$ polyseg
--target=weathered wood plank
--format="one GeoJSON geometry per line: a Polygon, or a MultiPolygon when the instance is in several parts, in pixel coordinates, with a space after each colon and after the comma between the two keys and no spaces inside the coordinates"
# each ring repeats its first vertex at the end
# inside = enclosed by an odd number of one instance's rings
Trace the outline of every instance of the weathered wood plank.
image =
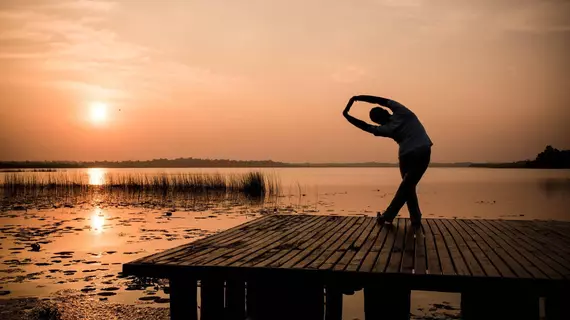
{"type": "Polygon", "coordinates": [[[414,261],[414,274],[418,274],[422,275],[427,273],[428,266],[427,262],[426,241],[424,233],[423,228],[415,228],[414,233],[415,246],[414,251],[415,260],[414,261]]]}
{"type": "Polygon", "coordinates": [[[422,226],[423,233],[425,237],[425,241],[427,258],[427,274],[442,275],[442,270],[440,262],[440,259],[433,232],[432,231],[431,226],[428,222],[428,219],[422,226]]]}
{"type": "Polygon", "coordinates": [[[450,233],[454,240],[461,254],[466,262],[466,264],[471,274],[475,276],[484,276],[485,274],[481,266],[479,261],[475,257],[470,249],[467,244],[454,226],[454,220],[442,220],[442,223],[450,233]]]}
{"type": "Polygon", "coordinates": [[[197,256],[191,256],[175,264],[179,265],[192,265],[199,264],[203,265],[220,257],[228,253],[235,252],[238,250],[246,248],[250,245],[274,234],[279,230],[285,229],[289,226],[289,222],[294,221],[299,219],[299,216],[290,216],[289,219],[285,219],[264,229],[254,229],[252,233],[245,234],[240,238],[231,239],[231,241],[225,242],[215,245],[212,251],[201,254],[197,256]]]}
{"type": "Polygon", "coordinates": [[[337,226],[342,220],[340,216],[330,216],[326,217],[320,217],[319,222],[313,228],[306,230],[300,234],[298,238],[292,239],[286,243],[280,248],[276,248],[273,256],[267,258],[255,264],[255,267],[265,267],[271,265],[275,263],[287,255],[294,250],[300,250],[300,246],[312,241],[319,233],[325,233],[337,226]]]}
{"type": "Polygon", "coordinates": [[[237,233],[243,233],[250,226],[254,224],[258,225],[262,225],[265,223],[270,223],[274,220],[279,219],[275,216],[268,216],[255,219],[210,236],[197,240],[185,245],[172,248],[155,254],[140,258],[131,262],[132,263],[159,263],[164,259],[168,259],[170,256],[178,254],[183,251],[187,254],[191,252],[196,252],[202,249],[207,249],[207,246],[216,241],[230,237],[232,237],[237,233]]]}
{"type": "Polygon", "coordinates": [[[561,223],[560,221],[554,221],[551,220],[547,221],[540,221],[541,228],[546,229],[547,229],[551,232],[556,234],[561,238],[567,242],[569,242],[570,240],[570,224],[566,222],[561,223]]]}
{"type": "Polygon", "coordinates": [[[363,261],[361,267],[360,265],[359,271],[364,272],[368,272],[372,271],[372,270],[381,250],[383,247],[387,238],[389,232],[388,227],[383,225],[379,225],[381,229],[379,234],[375,240],[373,245],[370,251],[366,256],[363,261]]]}
{"type": "Polygon", "coordinates": [[[232,263],[272,243],[280,238],[293,232],[303,225],[301,222],[305,219],[297,219],[288,224],[274,231],[269,232],[253,240],[246,242],[246,246],[238,249],[234,248],[226,248],[227,250],[221,255],[208,261],[201,262],[201,264],[214,266],[218,265],[223,266],[228,266],[232,263]]]}
{"type": "Polygon", "coordinates": [[[353,234],[357,234],[356,231],[366,220],[364,217],[360,217],[351,227],[348,231],[343,234],[342,237],[337,240],[336,243],[330,246],[315,260],[309,266],[309,268],[328,269],[332,268],[339,258],[336,258],[335,254],[338,252],[339,248],[345,244],[353,234]]]}
{"type": "Polygon", "coordinates": [[[371,220],[372,226],[371,230],[366,239],[356,254],[348,264],[346,268],[347,271],[355,271],[359,270],[361,266],[364,261],[364,259],[369,253],[372,247],[380,233],[382,227],[380,224],[376,223],[375,218],[368,218],[371,220]]]}
{"type": "Polygon", "coordinates": [[[436,224],[434,219],[424,220],[429,226],[433,234],[434,239],[439,257],[440,263],[441,268],[444,275],[455,275],[456,273],[454,265],[451,258],[450,253],[447,246],[445,242],[442,234],[436,224]]]}
{"type": "Polygon", "coordinates": [[[387,267],[398,232],[397,226],[399,223],[400,219],[395,220],[396,225],[390,224],[386,224],[383,226],[388,232],[386,241],[384,245],[378,255],[378,257],[373,266],[372,271],[381,273],[385,271],[387,267]]]}
{"type": "MultiPolygon", "coordinates": [[[[501,235],[496,233],[491,229],[489,228],[479,220],[474,220],[469,223],[471,223],[479,228],[483,231],[497,243],[501,247],[502,251],[507,255],[502,258],[505,258],[505,263],[509,256],[510,257],[526,270],[527,272],[531,274],[533,278],[542,279],[547,278],[547,275],[538,268],[527,259],[524,257],[510,244],[501,235]]],[[[509,267],[518,274],[520,271],[520,269],[516,268],[516,264],[508,263],[509,267]]]]}
{"type": "Polygon", "coordinates": [[[348,227],[356,221],[350,218],[346,218],[343,222],[333,229],[329,231],[314,242],[309,245],[306,243],[301,245],[299,250],[297,252],[293,251],[290,253],[292,257],[283,257],[286,259],[283,264],[278,267],[283,268],[291,268],[306,257],[311,254],[311,252],[320,246],[328,240],[332,236],[336,233],[341,231],[348,227]]]}
{"type": "Polygon", "coordinates": [[[315,216],[302,224],[300,228],[295,230],[291,233],[284,236],[266,247],[255,252],[250,255],[243,258],[238,261],[231,264],[233,266],[239,266],[248,267],[253,266],[263,261],[271,258],[284,247],[289,247],[307,233],[322,225],[325,220],[321,217],[315,216]]]}
{"type": "Polygon", "coordinates": [[[292,228],[279,234],[272,238],[267,239],[263,242],[256,246],[252,246],[248,249],[239,254],[235,255],[229,259],[219,262],[219,265],[234,266],[240,266],[270,250],[279,246],[288,240],[296,237],[305,230],[311,227],[313,222],[318,222],[320,217],[313,217],[305,222],[298,224],[292,228]]]}
{"type": "Polygon", "coordinates": [[[529,221],[497,221],[500,223],[525,237],[529,240],[546,247],[551,252],[570,263],[570,241],[567,241],[560,237],[555,233],[545,228],[546,223],[529,223],[529,221]]]}
{"type": "Polygon", "coordinates": [[[406,227],[405,242],[404,249],[401,267],[400,272],[403,273],[409,274],[413,273],[414,269],[415,258],[415,247],[416,243],[415,232],[415,228],[412,228],[410,219],[405,219],[406,224],[405,229],[406,227]]]}
{"type": "Polygon", "coordinates": [[[406,227],[406,220],[402,219],[398,219],[397,230],[398,228],[396,239],[387,265],[386,272],[391,273],[396,273],[400,271],[402,260],[404,247],[405,243],[406,227]]]}
{"type": "Polygon", "coordinates": [[[303,252],[309,247],[313,245],[319,241],[323,237],[331,232],[336,232],[352,220],[348,217],[342,217],[337,223],[333,223],[315,233],[316,234],[307,235],[308,238],[305,238],[304,241],[301,241],[293,248],[283,256],[277,260],[270,263],[268,266],[274,268],[279,267],[295,258],[298,261],[305,257],[298,257],[303,252]]]}
{"type": "MultiPolygon", "coordinates": [[[[351,234],[349,237],[355,234],[361,234],[357,231],[355,232],[350,229],[353,225],[352,223],[360,223],[360,227],[355,230],[360,230],[364,224],[366,220],[361,217],[355,217],[351,219],[355,222],[350,223],[344,228],[329,237],[326,241],[322,243],[317,247],[303,259],[295,264],[293,268],[304,268],[309,265],[314,261],[331,246],[335,246],[335,242],[343,235],[348,233],[351,234]]],[[[322,260],[326,260],[324,256],[322,260]]],[[[314,268],[318,268],[319,263],[318,265],[314,268]]]]}
{"type": "MultiPolygon", "coordinates": [[[[500,243],[500,239],[496,240],[488,230],[483,229],[473,221],[462,221],[462,224],[474,233],[471,234],[479,236],[487,244],[494,254],[493,256],[489,251],[487,256],[490,257],[493,262],[494,266],[500,270],[503,277],[509,277],[513,278],[517,277],[524,278],[533,278],[533,275],[521,264],[512,257],[500,243]]],[[[532,269],[542,275],[536,268],[532,269]]],[[[531,264],[529,267],[533,267],[531,264]]]]}
{"type": "Polygon", "coordinates": [[[496,223],[502,225],[512,231],[518,237],[524,239],[524,242],[528,243],[536,248],[536,249],[541,250],[551,258],[560,264],[564,267],[570,265],[570,244],[563,243],[557,236],[553,236],[549,231],[539,227],[520,223],[520,221],[497,221],[496,223]]]}
{"type": "Polygon", "coordinates": [[[471,251],[482,267],[486,275],[492,277],[499,277],[502,275],[492,261],[493,259],[507,275],[513,276],[512,272],[508,268],[496,254],[491,250],[483,239],[477,234],[466,228],[469,228],[464,225],[461,220],[455,220],[453,226],[462,237],[471,251]]]}
{"type": "Polygon", "coordinates": [[[228,237],[217,239],[219,240],[213,242],[208,245],[202,246],[195,250],[190,249],[185,252],[179,252],[169,258],[163,258],[156,262],[154,262],[159,264],[170,263],[176,264],[184,261],[188,264],[194,261],[198,261],[205,258],[209,255],[216,251],[219,251],[225,247],[236,246],[244,243],[243,239],[247,239],[264,233],[268,230],[273,230],[287,223],[292,218],[288,217],[289,218],[275,219],[269,219],[262,221],[257,225],[251,225],[237,233],[230,233],[228,237]]]}
{"type": "Polygon", "coordinates": [[[440,219],[435,220],[435,224],[441,233],[446,246],[450,254],[452,262],[458,275],[469,276],[471,275],[467,266],[459,249],[456,244],[454,239],[449,232],[440,219]]]}
{"type": "Polygon", "coordinates": [[[513,243],[517,243],[519,248],[524,250],[528,253],[524,254],[527,258],[530,255],[535,257],[537,262],[540,262],[547,266],[559,275],[553,277],[556,279],[560,276],[570,278],[570,271],[566,267],[565,262],[560,263],[550,257],[552,256],[546,253],[550,250],[548,248],[536,245],[536,243],[532,241],[527,241],[527,236],[521,236],[517,233],[514,233],[512,229],[508,228],[504,224],[498,221],[490,225],[496,230],[501,233],[513,243]]]}
{"type": "Polygon", "coordinates": [[[357,243],[364,243],[359,239],[363,237],[367,237],[376,223],[375,219],[368,219],[362,224],[353,236],[341,246],[340,250],[345,252],[340,260],[334,265],[333,270],[345,270],[352,259],[353,259],[360,247],[357,247],[357,243]],[[354,243],[350,240],[355,238],[354,243]]]}

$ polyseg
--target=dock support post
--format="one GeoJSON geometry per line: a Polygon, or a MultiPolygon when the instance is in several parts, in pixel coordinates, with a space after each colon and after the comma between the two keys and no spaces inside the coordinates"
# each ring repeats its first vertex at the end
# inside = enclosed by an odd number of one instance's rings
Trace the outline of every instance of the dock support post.
{"type": "Polygon", "coordinates": [[[503,319],[539,320],[539,297],[523,291],[485,290],[474,290],[461,293],[461,312],[463,320],[482,319],[496,320],[503,319]]]}
{"type": "Polygon", "coordinates": [[[556,290],[545,297],[545,314],[547,320],[555,320],[570,319],[570,312],[565,304],[569,302],[568,296],[570,296],[570,290],[556,290]]]}
{"type": "Polygon", "coordinates": [[[225,319],[230,320],[245,320],[245,283],[242,281],[230,280],[226,282],[226,315],[225,319]]]}
{"type": "Polygon", "coordinates": [[[287,283],[272,283],[272,284],[253,282],[248,282],[247,291],[247,315],[253,320],[287,320],[291,319],[308,320],[322,320],[324,316],[324,294],[323,285],[302,283],[297,284],[287,283]]]}
{"type": "Polygon", "coordinates": [[[411,290],[404,288],[392,287],[388,286],[380,288],[380,287],[371,286],[364,288],[365,320],[391,319],[396,320],[410,320],[410,304],[411,290]]]}
{"type": "Polygon", "coordinates": [[[224,308],[224,282],[221,280],[209,279],[205,279],[201,281],[201,320],[218,320],[223,318],[224,308]]]}
{"type": "Polygon", "coordinates": [[[332,285],[326,287],[326,301],[325,316],[325,320],[342,320],[343,300],[343,295],[341,289],[332,285]]]}
{"type": "Polygon", "coordinates": [[[170,287],[170,316],[172,320],[197,320],[197,283],[195,279],[179,277],[173,277],[169,279],[170,287]]]}

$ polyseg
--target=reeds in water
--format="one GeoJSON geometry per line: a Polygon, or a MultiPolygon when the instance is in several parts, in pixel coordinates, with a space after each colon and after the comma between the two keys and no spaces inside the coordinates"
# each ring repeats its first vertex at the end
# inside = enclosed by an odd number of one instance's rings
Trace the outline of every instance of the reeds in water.
{"type": "Polygon", "coordinates": [[[154,174],[132,173],[116,173],[106,174],[99,180],[92,182],[86,174],[61,172],[40,174],[25,172],[27,173],[6,173],[2,182],[2,187],[5,195],[22,193],[27,194],[42,193],[48,191],[59,193],[86,193],[97,191],[111,193],[115,191],[132,192],[157,193],[164,195],[168,194],[201,193],[215,192],[220,193],[238,193],[250,197],[274,196],[279,194],[279,183],[277,177],[260,172],[250,172],[242,174],[233,174],[225,175],[218,173],[178,173],[170,174],[164,173],[154,174]]]}

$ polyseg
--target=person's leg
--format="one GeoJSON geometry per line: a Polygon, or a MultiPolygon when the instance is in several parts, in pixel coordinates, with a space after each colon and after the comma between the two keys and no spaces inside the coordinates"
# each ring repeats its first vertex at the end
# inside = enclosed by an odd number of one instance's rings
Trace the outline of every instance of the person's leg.
{"type": "Polygon", "coordinates": [[[417,186],[416,187],[413,191],[412,190],[408,196],[406,204],[410,215],[410,217],[412,224],[419,223],[421,220],[422,214],[419,206],[419,202],[417,194],[417,186]]]}
{"type": "MultiPolygon", "coordinates": [[[[408,195],[407,204],[408,210],[410,214],[410,218],[413,225],[417,225],[421,224],[422,215],[417,194],[417,182],[415,187],[414,185],[413,191],[408,195]]],[[[418,155],[417,161],[414,165],[414,170],[419,175],[418,184],[421,179],[429,166],[431,153],[430,150],[427,150],[418,155]]]]}
{"type": "Polygon", "coordinates": [[[417,207],[417,211],[413,211],[409,214],[420,214],[420,218],[422,213],[419,213],[419,204],[417,203],[416,186],[426,170],[429,164],[430,153],[427,151],[408,155],[402,158],[400,170],[403,176],[403,179],[392,201],[383,215],[383,219],[386,221],[390,221],[394,219],[400,210],[406,202],[412,199],[412,205],[417,207]]]}
{"type": "Polygon", "coordinates": [[[414,155],[407,155],[400,158],[399,161],[399,167],[402,178],[402,180],[397,191],[394,196],[389,206],[385,211],[383,215],[384,220],[388,221],[392,221],[397,215],[403,206],[407,201],[414,184],[411,178],[414,178],[410,174],[410,170],[414,161],[414,155]]]}
{"type": "MultiPolygon", "coordinates": [[[[409,211],[412,222],[419,221],[421,218],[421,214],[418,201],[416,190],[418,188],[414,188],[413,192],[411,192],[407,195],[407,199],[406,203],[409,211]]],[[[408,161],[400,161],[399,166],[402,179],[403,179],[405,175],[409,170],[411,165],[414,165],[408,161]]]]}

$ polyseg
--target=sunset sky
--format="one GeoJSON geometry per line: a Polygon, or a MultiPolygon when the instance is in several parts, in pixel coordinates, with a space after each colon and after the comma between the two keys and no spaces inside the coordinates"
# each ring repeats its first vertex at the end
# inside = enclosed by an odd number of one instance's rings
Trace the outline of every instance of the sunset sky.
{"type": "MultiPolygon", "coordinates": [[[[389,139],[374,137],[351,126],[340,114],[351,95],[370,94],[392,98],[411,108],[420,118],[434,142],[432,161],[511,161],[532,158],[548,144],[570,150],[570,1],[540,0],[399,0],[247,1],[137,0],[107,1],[69,0],[0,0],[0,160],[114,160],[191,157],[298,162],[356,162],[365,161],[396,162],[398,145],[389,139]]],[[[351,113],[366,120],[370,105],[357,103],[351,113]]]]}

